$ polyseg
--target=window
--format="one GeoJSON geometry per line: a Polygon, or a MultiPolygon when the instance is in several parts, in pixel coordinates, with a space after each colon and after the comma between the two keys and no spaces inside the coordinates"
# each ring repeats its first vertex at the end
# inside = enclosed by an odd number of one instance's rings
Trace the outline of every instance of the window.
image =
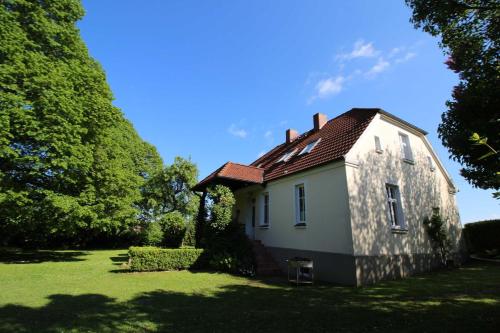
{"type": "Polygon", "coordinates": [[[399,190],[398,186],[386,184],[386,189],[387,199],[389,211],[389,216],[392,228],[399,229],[404,228],[403,214],[402,210],[399,190]]]}
{"type": "Polygon", "coordinates": [[[435,169],[435,168],[432,157],[431,156],[427,156],[428,163],[430,171],[434,171],[435,169]]]}
{"type": "Polygon", "coordinates": [[[409,139],[408,135],[401,133],[399,133],[400,142],[401,148],[402,158],[405,160],[409,161],[413,161],[413,157],[409,139]]]}
{"type": "Polygon", "coordinates": [[[320,141],[321,140],[320,138],[316,140],[309,143],[299,154],[300,155],[306,154],[312,151],[315,147],[320,141]]]}
{"type": "Polygon", "coordinates": [[[251,221],[252,227],[255,227],[256,218],[256,214],[255,199],[252,199],[252,204],[251,217],[251,221]]]}
{"type": "Polygon", "coordinates": [[[289,160],[297,151],[297,149],[294,150],[286,153],[275,163],[284,162],[285,162],[289,160]]]}
{"type": "Polygon", "coordinates": [[[262,224],[260,225],[267,226],[269,225],[269,193],[264,193],[263,196],[263,217],[262,224]]]}
{"type": "Polygon", "coordinates": [[[383,151],[381,143],[379,136],[374,136],[375,144],[375,149],[377,153],[382,153],[383,151]]]}
{"type": "Polygon", "coordinates": [[[300,184],[295,186],[295,196],[296,218],[296,225],[305,225],[306,221],[306,212],[305,193],[305,189],[304,184],[300,184]]]}

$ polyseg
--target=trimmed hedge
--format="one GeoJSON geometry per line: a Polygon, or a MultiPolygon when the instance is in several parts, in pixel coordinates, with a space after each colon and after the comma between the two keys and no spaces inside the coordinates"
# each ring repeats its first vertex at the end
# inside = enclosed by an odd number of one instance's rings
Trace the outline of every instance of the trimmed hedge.
{"type": "Polygon", "coordinates": [[[487,251],[500,251],[500,220],[488,220],[465,224],[464,229],[464,233],[466,238],[469,251],[473,253],[484,253],[487,251]]]}
{"type": "Polygon", "coordinates": [[[205,252],[203,249],[187,248],[167,249],[155,247],[130,247],[128,252],[129,256],[129,268],[133,271],[162,271],[181,270],[193,268],[203,268],[207,263],[205,252]]]}

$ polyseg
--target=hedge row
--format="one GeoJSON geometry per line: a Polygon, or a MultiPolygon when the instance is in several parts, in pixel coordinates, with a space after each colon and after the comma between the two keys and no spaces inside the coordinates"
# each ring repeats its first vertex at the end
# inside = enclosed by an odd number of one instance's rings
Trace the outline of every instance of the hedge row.
{"type": "Polygon", "coordinates": [[[186,248],[167,249],[155,247],[130,247],[128,252],[129,256],[129,262],[130,270],[135,271],[161,271],[180,270],[194,268],[202,268],[208,264],[204,249],[186,248]]]}
{"type": "Polygon", "coordinates": [[[490,220],[486,221],[483,221],[465,224],[464,229],[464,233],[466,238],[469,251],[473,253],[483,253],[486,251],[491,251],[495,250],[500,251],[500,220],[490,220]]]}

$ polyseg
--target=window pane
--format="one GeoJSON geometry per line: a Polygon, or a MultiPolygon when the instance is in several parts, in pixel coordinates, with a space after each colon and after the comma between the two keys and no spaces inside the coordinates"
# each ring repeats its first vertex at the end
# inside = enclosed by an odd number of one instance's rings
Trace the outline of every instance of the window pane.
{"type": "Polygon", "coordinates": [[[382,150],[380,138],[377,136],[374,137],[375,141],[375,147],[377,151],[381,151],[382,150]]]}

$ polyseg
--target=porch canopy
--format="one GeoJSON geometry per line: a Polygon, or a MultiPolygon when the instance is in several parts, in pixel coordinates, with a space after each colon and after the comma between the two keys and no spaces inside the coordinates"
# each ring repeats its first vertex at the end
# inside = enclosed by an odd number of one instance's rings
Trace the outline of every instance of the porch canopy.
{"type": "Polygon", "coordinates": [[[193,187],[192,190],[198,192],[205,192],[208,187],[214,185],[224,185],[234,190],[251,185],[263,183],[263,179],[264,169],[231,162],[227,162],[193,187]]]}

